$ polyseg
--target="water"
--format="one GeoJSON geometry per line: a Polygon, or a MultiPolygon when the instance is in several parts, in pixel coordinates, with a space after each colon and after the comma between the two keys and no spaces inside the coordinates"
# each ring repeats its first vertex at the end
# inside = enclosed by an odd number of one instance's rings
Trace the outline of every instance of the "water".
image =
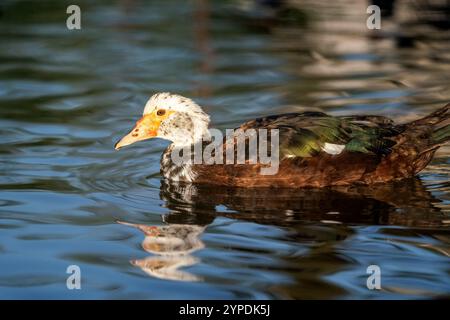
{"type": "Polygon", "coordinates": [[[395,20],[386,18],[377,34],[365,28],[367,3],[350,1],[323,2],[298,0],[292,7],[283,9],[276,17],[246,5],[251,2],[166,1],[77,1],[82,10],[82,30],[68,31],[65,26],[67,1],[6,1],[0,3],[0,162],[0,298],[46,298],[65,299],[96,298],[178,299],[195,298],[222,299],[297,299],[306,298],[347,299],[351,298],[404,299],[448,297],[450,293],[450,218],[449,147],[443,148],[417,179],[368,188],[344,188],[332,190],[254,190],[202,187],[179,187],[162,183],[159,173],[159,157],[167,142],[155,139],[115,152],[112,146],[137,120],[148,97],[157,91],[173,91],[195,99],[209,112],[216,127],[229,128],[260,115],[305,110],[319,110],[334,114],[370,113],[389,116],[403,122],[425,114],[450,101],[450,34],[444,20],[428,21],[429,15],[402,1],[395,20]],[[82,275],[82,290],[66,289],[67,266],[79,265],[82,275]],[[381,268],[382,290],[367,290],[367,266],[375,264],[381,268]]]}

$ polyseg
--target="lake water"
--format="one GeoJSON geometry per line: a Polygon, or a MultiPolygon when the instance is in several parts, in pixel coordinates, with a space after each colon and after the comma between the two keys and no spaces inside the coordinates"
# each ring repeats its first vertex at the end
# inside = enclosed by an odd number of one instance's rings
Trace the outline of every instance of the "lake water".
{"type": "Polygon", "coordinates": [[[312,190],[260,190],[167,185],[161,181],[158,158],[168,143],[159,139],[143,142],[117,152],[112,146],[139,118],[147,98],[157,91],[172,91],[195,99],[211,115],[215,128],[232,128],[249,119],[268,114],[316,109],[335,115],[359,113],[385,115],[404,122],[424,115],[450,101],[450,36],[448,19],[433,13],[436,8],[417,8],[407,1],[400,1],[394,18],[383,18],[380,32],[366,29],[366,1],[337,1],[331,2],[299,1],[276,12],[251,7],[251,1],[76,1],[82,9],[82,29],[69,31],[66,27],[68,1],[4,1],[0,5],[0,290],[0,298],[53,299],[353,299],[408,299],[450,297],[450,148],[445,146],[417,179],[370,187],[312,190]],[[74,264],[81,268],[81,290],[66,289],[67,267],[74,264]],[[369,290],[366,285],[369,265],[380,266],[382,290],[369,290]]]}

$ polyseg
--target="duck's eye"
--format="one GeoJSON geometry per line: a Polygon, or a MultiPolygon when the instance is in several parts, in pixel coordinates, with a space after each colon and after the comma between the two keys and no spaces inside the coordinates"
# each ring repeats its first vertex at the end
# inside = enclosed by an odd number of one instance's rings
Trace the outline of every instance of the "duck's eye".
{"type": "Polygon", "coordinates": [[[159,116],[161,116],[165,115],[166,111],[167,110],[161,109],[160,108],[157,112],[158,117],[159,116]]]}

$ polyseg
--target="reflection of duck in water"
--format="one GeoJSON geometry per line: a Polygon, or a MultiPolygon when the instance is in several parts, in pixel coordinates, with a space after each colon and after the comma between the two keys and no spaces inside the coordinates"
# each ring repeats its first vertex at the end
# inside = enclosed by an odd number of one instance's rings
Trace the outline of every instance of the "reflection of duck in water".
{"type": "MultiPolygon", "coordinates": [[[[239,221],[247,221],[256,223],[263,228],[268,224],[267,230],[255,234],[269,243],[274,240],[292,244],[292,251],[277,254],[263,247],[248,249],[262,252],[261,256],[267,256],[276,260],[267,268],[277,270],[290,280],[286,283],[272,284],[275,290],[290,298],[299,299],[321,298],[326,299],[341,297],[345,294],[344,287],[353,281],[348,278],[339,276],[352,269],[356,274],[365,271],[368,265],[377,262],[389,264],[389,257],[385,259],[380,251],[389,246],[402,248],[406,242],[426,250],[442,251],[441,247],[431,242],[414,244],[414,238],[419,234],[429,238],[446,237],[445,229],[440,228],[448,217],[435,205],[439,202],[425,188],[419,179],[410,179],[405,181],[374,186],[367,186],[301,190],[260,188],[234,188],[171,184],[163,182],[160,195],[170,212],[163,220],[169,223],[196,223],[200,225],[210,224],[218,217],[225,217],[239,221]],[[376,246],[373,251],[364,247],[376,246]],[[275,229],[276,237],[269,231],[275,229]],[[396,227],[395,226],[412,226],[412,228],[396,227]],[[362,240],[361,248],[357,243],[362,240]],[[385,227],[375,225],[393,225],[385,227]],[[329,282],[332,276],[335,282],[329,282]],[[365,224],[373,227],[364,228],[365,224]],[[360,229],[364,230],[361,237],[360,229]]],[[[236,250],[242,250],[238,244],[232,243],[236,250]]],[[[401,258],[408,259],[408,253],[401,258]]],[[[243,235],[241,239],[245,243],[246,239],[243,235]]],[[[258,271],[258,264],[253,270],[258,271]]],[[[395,284],[391,289],[396,290],[395,284]]]]}
{"type": "Polygon", "coordinates": [[[187,281],[199,281],[199,277],[179,270],[180,268],[194,265],[199,262],[191,253],[205,246],[199,238],[207,225],[211,225],[218,216],[232,219],[258,223],[259,225],[274,226],[280,240],[298,244],[292,254],[276,258],[276,266],[299,266],[302,271],[289,273],[292,285],[279,285],[293,297],[304,297],[305,287],[314,290],[321,285],[326,285],[327,289],[324,298],[333,298],[341,289],[332,286],[324,280],[323,276],[335,273],[342,269],[348,268],[351,260],[343,259],[339,246],[358,232],[350,225],[405,225],[417,227],[422,232],[432,232],[437,228],[428,228],[441,225],[445,215],[433,204],[438,203],[417,178],[400,183],[386,184],[370,187],[298,190],[288,189],[279,189],[275,192],[269,188],[234,188],[162,183],[160,195],[169,211],[162,220],[169,225],[157,227],[125,223],[141,230],[146,236],[142,246],[147,251],[156,255],[132,262],[151,276],[165,279],[187,281]],[[325,251],[326,259],[322,258],[325,251]]]}
{"type": "MultiPolygon", "coordinates": [[[[275,115],[246,122],[239,127],[244,133],[250,130],[262,130],[266,136],[270,130],[272,153],[276,154],[276,169],[272,172],[267,164],[260,159],[250,164],[250,159],[244,159],[246,164],[236,164],[239,154],[236,146],[237,136],[230,136],[215,146],[215,154],[222,155],[222,163],[206,164],[203,158],[200,165],[187,160],[178,162],[173,160],[173,155],[183,153],[185,149],[212,139],[209,130],[209,116],[193,101],[178,95],[167,93],[160,93],[152,96],[146,105],[143,116],[129,134],[122,138],[114,147],[117,149],[145,139],[158,137],[173,141],[162,155],[161,168],[163,176],[168,180],[243,187],[323,187],[333,185],[372,184],[398,180],[414,176],[430,162],[436,150],[450,139],[450,104],[424,118],[405,124],[394,124],[391,119],[379,116],[343,116],[335,117],[319,112],[294,113],[275,115]],[[268,168],[271,173],[264,174],[268,168]]],[[[257,156],[256,147],[251,153],[251,157],[257,156]]],[[[261,144],[262,134],[258,139],[261,144]]]]}
{"type": "Polygon", "coordinates": [[[409,179],[404,181],[370,186],[355,186],[314,189],[293,189],[285,188],[277,189],[275,193],[272,188],[253,188],[217,187],[186,184],[179,184],[162,182],[161,191],[161,198],[166,201],[171,213],[165,217],[165,221],[171,223],[196,223],[202,225],[209,224],[218,216],[223,216],[231,218],[281,226],[290,226],[301,225],[308,221],[314,221],[359,224],[426,226],[436,226],[441,225],[446,216],[434,204],[438,202],[425,188],[419,179],[409,179]]]}
{"type": "Polygon", "coordinates": [[[132,264],[140,268],[149,275],[159,278],[171,280],[190,281],[197,281],[201,278],[187,272],[179,270],[180,268],[190,266],[199,262],[197,258],[191,256],[191,253],[204,247],[203,243],[199,238],[205,227],[193,225],[172,224],[163,226],[150,226],[139,224],[128,223],[119,221],[121,224],[137,228],[145,234],[145,238],[142,244],[143,249],[156,255],[143,259],[130,261],[132,264]]]}

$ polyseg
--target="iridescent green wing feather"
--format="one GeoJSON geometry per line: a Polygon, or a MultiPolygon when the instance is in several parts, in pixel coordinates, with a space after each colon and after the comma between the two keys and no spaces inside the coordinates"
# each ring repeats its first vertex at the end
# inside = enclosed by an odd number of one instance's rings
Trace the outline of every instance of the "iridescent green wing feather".
{"type": "Polygon", "coordinates": [[[259,127],[276,128],[280,130],[280,154],[282,158],[303,157],[312,157],[322,152],[326,144],[345,146],[344,152],[356,152],[378,154],[380,155],[389,153],[395,142],[388,138],[399,133],[399,128],[392,125],[389,119],[381,117],[368,116],[350,117],[334,117],[318,112],[307,112],[298,114],[288,114],[277,116],[268,117],[259,122],[259,127]]]}
{"type": "Polygon", "coordinates": [[[347,117],[339,117],[351,131],[351,139],[347,142],[345,150],[351,152],[371,153],[381,155],[389,154],[391,152],[391,148],[396,144],[391,138],[401,133],[404,129],[402,125],[394,125],[392,120],[379,116],[345,116],[347,117]]]}

